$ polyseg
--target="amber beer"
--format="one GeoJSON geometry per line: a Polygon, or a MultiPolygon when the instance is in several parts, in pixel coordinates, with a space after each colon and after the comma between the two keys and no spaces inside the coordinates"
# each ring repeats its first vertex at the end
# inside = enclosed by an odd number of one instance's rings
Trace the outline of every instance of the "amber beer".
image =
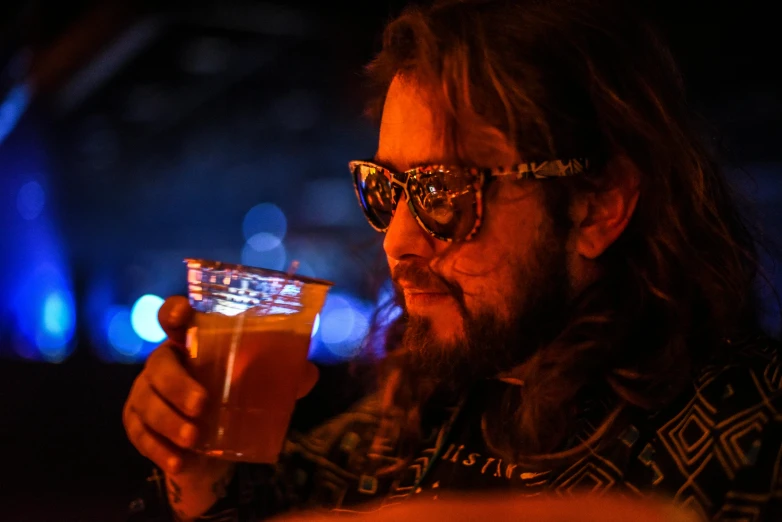
{"type": "Polygon", "coordinates": [[[254,462],[274,462],[282,446],[293,409],[308,352],[310,337],[310,326],[297,324],[297,316],[276,315],[256,317],[244,315],[232,317],[216,314],[197,313],[188,337],[191,372],[196,380],[206,388],[208,400],[199,427],[200,437],[196,447],[205,454],[226,459],[254,462]]]}
{"type": "Polygon", "coordinates": [[[303,278],[281,282],[281,277],[289,275],[267,270],[196,260],[188,260],[189,299],[196,311],[187,335],[188,369],[194,378],[206,388],[207,398],[204,410],[198,420],[199,436],[195,449],[200,453],[223,459],[263,463],[275,463],[283,444],[305,370],[314,318],[322,306],[331,283],[303,278]],[[236,295],[242,295],[242,304],[237,304],[236,295]],[[293,291],[280,293],[283,286],[293,291]]]}

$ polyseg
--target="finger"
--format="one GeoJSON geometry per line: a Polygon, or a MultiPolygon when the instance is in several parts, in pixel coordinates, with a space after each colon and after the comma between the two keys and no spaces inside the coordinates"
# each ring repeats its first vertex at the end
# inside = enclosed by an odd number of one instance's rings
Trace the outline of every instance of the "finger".
{"type": "Polygon", "coordinates": [[[141,454],[149,459],[155,464],[169,473],[176,473],[181,470],[185,456],[184,452],[172,446],[145,426],[137,412],[131,408],[127,413],[126,429],[129,439],[134,446],[141,454]]]}
{"type": "Polygon", "coordinates": [[[131,410],[137,414],[148,429],[170,441],[174,445],[184,449],[192,448],[196,442],[198,431],[194,423],[180,414],[164,400],[151,387],[146,387],[143,392],[139,393],[137,406],[131,405],[131,410]]]}
{"type": "Polygon", "coordinates": [[[307,361],[300,382],[297,394],[297,399],[300,399],[307,395],[313,389],[319,378],[319,369],[311,362],[307,361]]]}
{"type": "Polygon", "coordinates": [[[192,318],[193,311],[187,298],[183,296],[172,296],[165,300],[158,313],[158,320],[161,326],[171,340],[179,346],[184,346],[186,337],[187,328],[192,318]]]}
{"type": "Polygon", "coordinates": [[[146,375],[142,373],[133,384],[132,388],[123,410],[123,422],[127,432],[129,420],[132,415],[140,417],[149,429],[167,438],[178,446],[185,448],[193,447],[197,438],[198,432],[195,424],[178,412],[169,404],[152,388],[146,375]]]}
{"type": "Polygon", "coordinates": [[[150,354],[147,360],[147,369],[141,375],[158,394],[183,414],[191,418],[196,417],[202,412],[206,396],[206,391],[197,381],[193,379],[184,367],[173,347],[165,342],[150,354]]]}

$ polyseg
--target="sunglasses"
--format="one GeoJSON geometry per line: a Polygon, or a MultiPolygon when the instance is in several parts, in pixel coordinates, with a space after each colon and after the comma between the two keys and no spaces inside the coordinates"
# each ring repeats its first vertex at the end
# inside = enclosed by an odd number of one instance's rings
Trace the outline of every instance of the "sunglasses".
{"type": "Polygon", "coordinates": [[[420,166],[404,172],[395,172],[369,161],[353,161],[349,164],[359,202],[371,226],[379,232],[387,232],[401,196],[405,195],[411,213],[419,225],[429,234],[439,240],[449,242],[468,241],[479,232],[484,210],[483,195],[487,182],[494,179],[517,180],[539,179],[572,176],[587,171],[589,164],[588,159],[570,159],[518,164],[511,168],[484,169],[455,166],[420,166]]]}

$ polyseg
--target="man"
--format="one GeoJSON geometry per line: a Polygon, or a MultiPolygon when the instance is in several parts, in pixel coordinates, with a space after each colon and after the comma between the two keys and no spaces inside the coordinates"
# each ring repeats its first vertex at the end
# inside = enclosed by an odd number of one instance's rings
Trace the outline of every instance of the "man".
{"type": "MultiPolygon", "coordinates": [[[[371,339],[384,339],[389,356],[379,364],[380,388],[355,408],[306,436],[292,435],[276,467],[231,464],[190,454],[203,392],[182,367],[176,353],[190,312],[185,300],[169,299],[160,316],[171,337],[153,354],[129,396],[123,417],[131,442],[166,473],[166,496],[174,518],[211,520],[256,520],[300,508],[377,513],[373,516],[477,519],[481,509],[515,520],[522,514],[567,513],[567,519],[595,520],[595,504],[537,504],[523,499],[545,493],[564,498],[583,492],[634,499],[655,498],[684,507],[704,519],[782,520],[782,375],[778,363],[778,344],[760,333],[753,288],[758,265],[753,238],[738,213],[727,183],[692,123],[672,59],[651,29],[623,3],[576,0],[506,1],[442,1],[427,9],[410,9],[387,27],[382,51],[369,67],[382,109],[378,150],[372,162],[351,162],[358,198],[371,225],[385,234],[384,247],[403,314],[388,325],[380,318],[371,339]],[[487,493],[490,500],[458,503],[465,493],[487,493]]],[[[140,520],[152,520],[153,497],[133,504],[140,520]]],[[[620,500],[604,502],[606,520],[624,514],[620,500]]],[[[314,372],[301,393],[306,395],[317,377],[314,372]]]]}

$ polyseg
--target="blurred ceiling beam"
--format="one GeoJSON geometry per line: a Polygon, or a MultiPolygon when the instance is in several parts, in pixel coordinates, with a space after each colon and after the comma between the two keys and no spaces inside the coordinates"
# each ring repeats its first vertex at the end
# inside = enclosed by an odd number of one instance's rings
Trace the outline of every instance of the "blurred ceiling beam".
{"type": "MultiPolygon", "coordinates": [[[[38,45],[37,34],[10,34],[10,61],[4,68],[0,84],[3,98],[0,102],[0,144],[14,128],[26,110],[39,94],[45,95],[55,92],[74,70],[82,66],[127,20],[128,4],[105,2],[96,6],[51,45],[44,47],[38,45]]],[[[34,33],[35,23],[30,21],[32,10],[26,9],[16,17],[18,23],[14,28],[19,32],[29,31],[34,33]]]]}
{"type": "Polygon", "coordinates": [[[60,113],[67,113],[74,109],[94,92],[98,90],[127,63],[151,45],[156,40],[165,24],[163,19],[155,17],[150,17],[139,22],[127,29],[118,37],[108,45],[104,46],[96,56],[68,79],[57,94],[55,103],[60,113]]]}
{"type": "Polygon", "coordinates": [[[231,5],[222,3],[211,7],[189,8],[181,16],[181,20],[190,24],[239,32],[254,33],[273,36],[286,36],[307,37],[313,33],[315,24],[312,23],[311,17],[301,10],[279,5],[264,3],[235,3],[231,5]]]}
{"type": "Polygon", "coordinates": [[[132,19],[132,12],[128,4],[111,2],[98,4],[71,27],[49,47],[36,52],[33,57],[30,70],[29,81],[34,91],[44,95],[50,94],[59,90],[63,84],[68,82],[72,75],[92,59],[105,45],[128,25],[132,19]]]}
{"type": "Polygon", "coordinates": [[[305,37],[313,31],[313,25],[306,14],[299,10],[263,3],[225,5],[189,8],[163,15],[152,15],[138,21],[126,4],[109,3],[97,6],[69,29],[54,45],[35,56],[30,74],[33,91],[51,96],[59,113],[63,114],[74,110],[92,94],[97,91],[132,59],[153,44],[169,23],[183,23],[192,26],[266,35],[305,37]]]}

